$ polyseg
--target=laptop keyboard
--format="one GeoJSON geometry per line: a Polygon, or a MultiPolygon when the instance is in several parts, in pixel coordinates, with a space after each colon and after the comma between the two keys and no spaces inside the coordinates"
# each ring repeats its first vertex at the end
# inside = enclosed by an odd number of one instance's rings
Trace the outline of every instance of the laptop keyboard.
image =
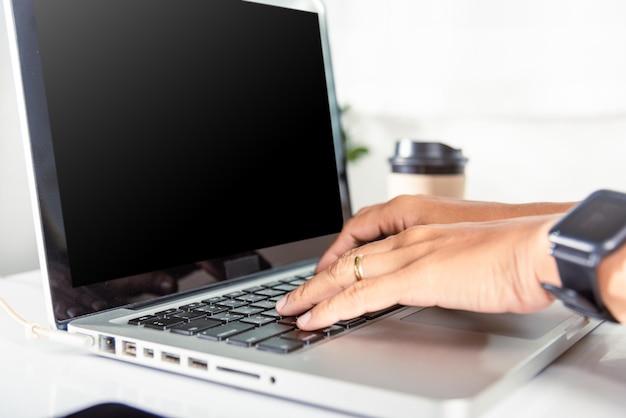
{"type": "Polygon", "coordinates": [[[396,306],[349,320],[341,321],[326,328],[315,331],[302,331],[295,326],[297,317],[281,317],[274,308],[277,300],[306,281],[309,277],[296,276],[292,278],[282,280],[214,297],[203,299],[174,308],[129,319],[129,324],[206,340],[208,342],[219,342],[279,353],[289,353],[336,335],[340,334],[348,329],[365,324],[369,320],[379,317],[400,307],[396,306]]]}

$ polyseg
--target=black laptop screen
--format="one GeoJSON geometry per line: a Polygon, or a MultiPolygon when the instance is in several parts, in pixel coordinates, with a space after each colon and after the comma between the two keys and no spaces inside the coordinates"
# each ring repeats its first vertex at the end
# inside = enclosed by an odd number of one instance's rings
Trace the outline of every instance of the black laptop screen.
{"type": "Polygon", "coordinates": [[[44,229],[47,246],[59,246],[59,260],[68,266],[73,287],[245,253],[268,247],[325,236],[339,232],[344,219],[336,145],[329,98],[319,19],[317,13],[233,0],[33,0],[49,128],[49,147],[33,148],[35,159],[47,160],[52,173],[41,172],[46,164],[35,167],[47,220],[44,229]],[[57,178],[47,190],[41,188],[47,174],[57,178]]]}

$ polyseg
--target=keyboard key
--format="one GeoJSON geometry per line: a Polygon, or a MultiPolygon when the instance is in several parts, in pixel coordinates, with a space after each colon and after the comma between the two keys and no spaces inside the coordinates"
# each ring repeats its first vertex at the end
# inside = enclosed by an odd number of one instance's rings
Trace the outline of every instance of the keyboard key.
{"type": "Polygon", "coordinates": [[[166,316],[172,314],[174,314],[181,311],[177,308],[171,308],[166,310],[160,311],[155,313],[156,316],[166,316]]]}
{"type": "Polygon", "coordinates": [[[184,335],[192,335],[196,334],[201,331],[214,327],[221,325],[222,322],[207,318],[200,319],[178,325],[174,326],[170,329],[171,332],[184,335]]]}
{"type": "Polygon", "coordinates": [[[304,344],[310,344],[320,340],[324,338],[324,334],[319,332],[311,331],[305,331],[298,329],[294,330],[281,335],[281,338],[292,340],[299,341],[304,344]]]}
{"type": "Polygon", "coordinates": [[[287,325],[291,325],[295,327],[296,327],[296,325],[297,317],[289,316],[291,317],[284,317],[279,320],[278,319],[278,323],[287,325]]]}
{"type": "Polygon", "coordinates": [[[366,319],[361,317],[351,319],[347,320],[343,320],[336,322],[336,324],[345,328],[351,328],[362,324],[366,322],[366,319]]]}
{"type": "Polygon", "coordinates": [[[150,315],[145,315],[135,318],[129,319],[128,323],[132,325],[141,325],[147,322],[152,321],[158,318],[156,315],[148,314],[150,315]]]}
{"type": "Polygon", "coordinates": [[[328,327],[317,331],[322,333],[326,336],[329,337],[335,335],[344,331],[344,328],[340,326],[336,325],[332,325],[328,327]]]}
{"type": "Polygon", "coordinates": [[[266,310],[262,312],[262,315],[268,316],[273,318],[276,319],[280,319],[283,317],[274,309],[270,309],[272,310],[266,310]]]}
{"type": "Polygon", "coordinates": [[[263,301],[256,302],[251,304],[250,306],[257,307],[266,310],[273,309],[275,306],[275,301],[267,300],[261,300],[263,301]]]}
{"type": "Polygon", "coordinates": [[[179,307],[179,309],[186,311],[190,311],[196,308],[198,308],[205,305],[204,303],[200,302],[193,302],[179,307]]]}
{"type": "Polygon", "coordinates": [[[202,300],[201,302],[211,305],[226,300],[226,298],[221,296],[216,296],[218,297],[213,297],[202,300]]]}
{"type": "Polygon", "coordinates": [[[235,298],[238,300],[240,300],[248,303],[252,303],[260,301],[267,299],[267,296],[265,296],[257,294],[248,294],[235,298]]]}
{"type": "Polygon", "coordinates": [[[286,292],[290,292],[298,287],[297,285],[287,284],[281,284],[281,285],[273,287],[273,289],[278,290],[280,290],[286,292]]]}
{"type": "Polygon", "coordinates": [[[229,337],[228,338],[227,342],[231,344],[246,346],[252,346],[264,340],[281,334],[293,329],[289,326],[280,324],[269,324],[269,325],[251,330],[229,337]]]}
{"type": "Polygon", "coordinates": [[[243,318],[243,315],[231,314],[233,313],[228,312],[224,312],[222,313],[216,314],[211,317],[213,319],[221,321],[223,323],[225,323],[237,321],[243,318]]]}
{"type": "Polygon", "coordinates": [[[313,272],[308,273],[310,274],[300,275],[295,276],[300,279],[306,280],[310,280],[313,276],[315,273],[313,272]]]}
{"type": "Polygon", "coordinates": [[[254,315],[256,316],[246,317],[241,319],[241,322],[252,324],[256,326],[261,326],[274,322],[276,322],[276,319],[268,316],[262,315],[254,315]]]}
{"type": "Polygon", "coordinates": [[[149,321],[144,324],[144,327],[149,328],[155,329],[164,330],[168,329],[176,325],[183,323],[187,321],[177,318],[159,318],[152,321],[149,321]]]}
{"type": "Polygon", "coordinates": [[[305,345],[301,341],[285,339],[277,337],[275,337],[261,342],[257,345],[257,349],[265,351],[273,352],[283,354],[288,353],[294,351],[303,347],[305,345]]]}
{"type": "Polygon", "coordinates": [[[204,306],[194,309],[193,313],[194,312],[198,312],[203,313],[210,316],[220,313],[228,311],[229,310],[225,307],[216,305],[204,305],[204,306]]]}
{"type": "Polygon", "coordinates": [[[270,289],[265,289],[258,292],[256,293],[262,295],[272,298],[273,297],[284,295],[286,292],[278,290],[270,289]]]}
{"type": "Polygon", "coordinates": [[[398,309],[402,307],[402,305],[395,305],[390,307],[382,309],[378,311],[367,313],[362,316],[368,320],[373,319],[374,319],[381,316],[398,309]]]}
{"type": "MultiPolygon", "coordinates": [[[[263,285],[264,288],[272,288],[279,285],[284,284],[280,281],[273,281],[275,282],[270,282],[263,285]]],[[[260,288],[259,290],[261,290],[260,288]]]]}
{"type": "Polygon", "coordinates": [[[179,318],[188,321],[190,321],[204,317],[206,314],[202,312],[181,312],[171,316],[171,318],[179,318]]]}
{"type": "Polygon", "coordinates": [[[198,337],[218,341],[223,341],[235,335],[251,329],[255,329],[254,325],[247,324],[239,322],[231,322],[199,332],[197,335],[198,337]]]}
{"type": "Polygon", "coordinates": [[[228,299],[217,303],[218,306],[221,306],[226,307],[230,309],[239,307],[247,305],[247,303],[246,302],[234,299],[228,299]]]}
{"type": "Polygon", "coordinates": [[[258,314],[263,311],[263,309],[249,306],[242,306],[242,307],[231,310],[230,313],[245,316],[250,316],[258,314]]]}

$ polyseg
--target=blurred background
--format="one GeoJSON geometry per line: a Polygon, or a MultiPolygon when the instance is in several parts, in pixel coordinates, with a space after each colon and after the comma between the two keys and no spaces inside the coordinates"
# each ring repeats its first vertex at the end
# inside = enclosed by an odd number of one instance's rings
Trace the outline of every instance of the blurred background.
{"type": "MultiPolygon", "coordinates": [[[[611,188],[626,191],[623,160],[626,155],[626,4],[623,0],[405,0],[325,0],[339,105],[350,108],[343,115],[344,127],[353,142],[368,148],[368,153],[348,165],[354,210],[386,199],[386,176],[396,140],[407,137],[425,141],[439,141],[460,149],[468,159],[466,198],[512,202],[535,201],[576,201],[598,188],[611,188]]],[[[38,268],[22,147],[17,138],[17,113],[8,62],[4,20],[0,33],[0,275],[38,268]]]]}
{"type": "Polygon", "coordinates": [[[592,190],[603,187],[626,189],[623,161],[626,155],[626,2],[619,0],[385,0],[326,0],[329,28],[339,102],[350,107],[344,118],[344,126],[354,141],[364,143],[371,152],[350,166],[350,179],[355,209],[385,199],[386,175],[396,139],[403,137],[439,141],[461,149],[468,158],[466,198],[472,199],[510,201],[549,200],[579,200],[592,190]]]}

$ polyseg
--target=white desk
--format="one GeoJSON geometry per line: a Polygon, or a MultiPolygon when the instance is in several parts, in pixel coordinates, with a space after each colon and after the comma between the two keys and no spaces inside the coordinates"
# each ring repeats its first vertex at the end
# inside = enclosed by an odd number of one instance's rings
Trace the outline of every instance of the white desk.
{"type": "MultiPolygon", "coordinates": [[[[0,309],[0,415],[8,417],[59,417],[100,402],[117,401],[170,417],[329,417],[344,416],[334,412],[305,405],[108,359],[46,341],[32,341],[25,338],[22,326],[0,309]]],[[[626,408],[626,326],[603,324],[538,376],[493,407],[483,418],[548,417],[622,417],[626,408]]],[[[47,325],[43,303],[43,296],[39,273],[35,271],[0,279],[0,295],[22,316],[41,325],[47,325]]]]}

